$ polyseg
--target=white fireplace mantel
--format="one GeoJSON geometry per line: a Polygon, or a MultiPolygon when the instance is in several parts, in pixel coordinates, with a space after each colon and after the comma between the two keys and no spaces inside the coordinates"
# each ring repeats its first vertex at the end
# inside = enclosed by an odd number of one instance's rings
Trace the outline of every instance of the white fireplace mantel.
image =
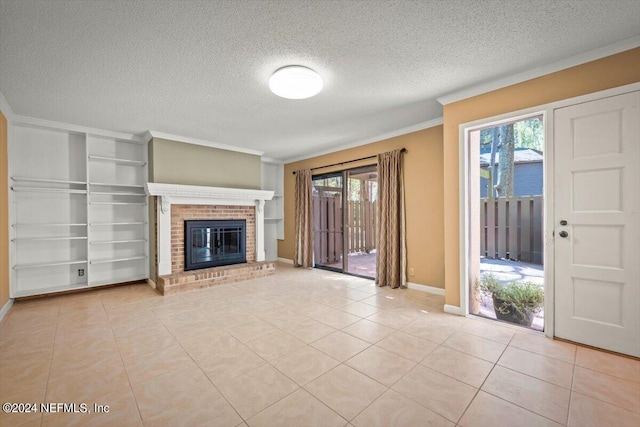
{"type": "Polygon", "coordinates": [[[157,183],[147,183],[146,190],[148,195],[157,196],[158,216],[157,222],[158,226],[158,275],[167,275],[172,273],[171,266],[171,204],[255,206],[256,261],[264,261],[265,257],[264,242],[264,206],[265,200],[272,200],[274,191],[214,187],[157,183]]]}

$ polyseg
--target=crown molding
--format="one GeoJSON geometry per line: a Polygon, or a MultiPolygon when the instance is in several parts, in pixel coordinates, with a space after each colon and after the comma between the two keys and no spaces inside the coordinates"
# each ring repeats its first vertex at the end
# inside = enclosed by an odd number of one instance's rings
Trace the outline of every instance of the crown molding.
{"type": "Polygon", "coordinates": [[[282,165],[284,162],[281,160],[269,157],[263,157],[265,156],[261,157],[261,162],[263,163],[277,165],[282,165]]]}
{"type": "Polygon", "coordinates": [[[24,116],[18,115],[13,115],[12,120],[14,124],[48,128],[51,129],[58,129],[62,131],[71,132],[84,133],[90,135],[100,136],[135,142],[143,142],[143,139],[139,135],[111,131],[77,125],[24,116]]]}
{"type": "Polygon", "coordinates": [[[260,151],[237,146],[230,145],[208,141],[200,139],[176,135],[150,130],[144,134],[147,141],[153,138],[158,138],[176,141],[190,144],[203,146],[236,152],[260,156],[264,155],[264,151],[260,151]]]}
{"type": "Polygon", "coordinates": [[[368,144],[377,142],[399,136],[418,131],[441,125],[443,124],[443,117],[437,118],[406,127],[391,131],[369,138],[327,149],[305,155],[284,159],[280,161],[285,164],[299,161],[348,149],[368,144]]]}
{"type": "Polygon", "coordinates": [[[3,94],[0,92],[0,109],[7,119],[12,119],[14,115],[13,111],[7,101],[3,94]]]}
{"type": "Polygon", "coordinates": [[[438,97],[437,101],[445,105],[496,90],[519,83],[579,65],[629,50],[640,46],[640,36],[635,36],[600,48],[585,52],[579,54],[553,63],[530,69],[524,72],[472,86],[438,97]]]}
{"type": "Polygon", "coordinates": [[[145,131],[141,136],[146,143],[150,142],[153,137],[153,136],[150,131],[145,131]]]}

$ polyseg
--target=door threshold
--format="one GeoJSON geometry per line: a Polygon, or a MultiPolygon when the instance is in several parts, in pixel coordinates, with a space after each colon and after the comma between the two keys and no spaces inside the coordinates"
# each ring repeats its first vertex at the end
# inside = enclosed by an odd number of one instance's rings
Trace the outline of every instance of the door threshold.
{"type": "Polygon", "coordinates": [[[640,361],[640,357],[636,357],[634,356],[605,349],[577,342],[562,338],[554,336],[553,339],[559,341],[575,345],[581,347],[610,354],[613,355],[622,357],[637,361],[640,361]]]}
{"type": "Polygon", "coordinates": [[[314,268],[323,270],[330,271],[342,274],[360,278],[372,280],[375,280],[375,277],[371,277],[357,274],[356,273],[344,272],[339,269],[324,266],[316,265],[315,264],[314,268]]]}

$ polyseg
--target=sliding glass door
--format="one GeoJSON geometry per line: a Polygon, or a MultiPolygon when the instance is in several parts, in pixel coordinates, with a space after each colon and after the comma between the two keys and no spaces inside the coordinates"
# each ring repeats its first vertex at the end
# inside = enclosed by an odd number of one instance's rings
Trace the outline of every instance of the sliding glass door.
{"type": "Polygon", "coordinates": [[[376,249],[377,169],[376,165],[367,166],[313,177],[313,213],[314,235],[314,262],[316,267],[372,278],[375,278],[376,249]]]}

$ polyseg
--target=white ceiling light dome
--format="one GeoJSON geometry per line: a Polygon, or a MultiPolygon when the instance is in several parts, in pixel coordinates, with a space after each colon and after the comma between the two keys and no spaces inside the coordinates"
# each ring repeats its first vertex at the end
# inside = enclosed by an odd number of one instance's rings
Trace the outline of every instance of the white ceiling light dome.
{"type": "Polygon", "coordinates": [[[281,97],[291,99],[303,99],[311,97],[319,93],[323,87],[323,81],[319,74],[307,67],[296,65],[292,65],[283,67],[275,71],[269,81],[269,88],[275,94],[281,97]]]}

